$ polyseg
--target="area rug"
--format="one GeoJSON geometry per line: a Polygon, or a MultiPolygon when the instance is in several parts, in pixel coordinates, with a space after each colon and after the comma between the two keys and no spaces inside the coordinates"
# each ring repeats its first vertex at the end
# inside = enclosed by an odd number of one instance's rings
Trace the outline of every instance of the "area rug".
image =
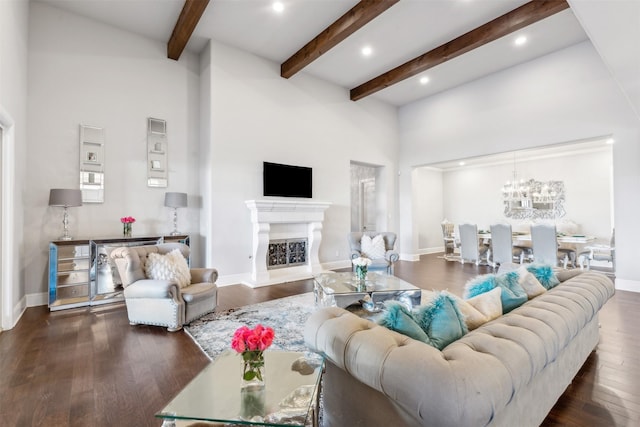
{"type": "Polygon", "coordinates": [[[313,292],[301,294],[251,305],[218,313],[211,313],[185,326],[185,330],[212,360],[223,351],[230,349],[231,340],[235,330],[244,325],[252,328],[259,324],[272,327],[275,333],[275,338],[270,349],[275,350],[308,352],[308,349],[304,343],[303,334],[304,325],[309,316],[316,310],[313,292]]]}

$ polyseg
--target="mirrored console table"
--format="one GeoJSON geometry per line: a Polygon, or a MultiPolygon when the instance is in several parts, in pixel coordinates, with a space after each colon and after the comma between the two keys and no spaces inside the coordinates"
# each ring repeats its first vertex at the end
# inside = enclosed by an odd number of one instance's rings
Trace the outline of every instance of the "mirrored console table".
{"type": "Polygon", "coordinates": [[[175,236],[147,236],[127,238],[81,239],[65,241],[52,241],[49,245],[48,298],[48,304],[51,311],[70,308],[113,303],[123,301],[123,289],[116,269],[109,257],[111,251],[117,247],[151,245],[166,242],[178,242],[190,245],[188,234],[175,236]]]}

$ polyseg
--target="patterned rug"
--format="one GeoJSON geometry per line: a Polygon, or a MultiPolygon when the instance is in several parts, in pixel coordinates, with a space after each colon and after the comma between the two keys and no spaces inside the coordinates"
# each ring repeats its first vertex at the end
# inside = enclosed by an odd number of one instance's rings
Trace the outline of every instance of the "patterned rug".
{"type": "Polygon", "coordinates": [[[275,338],[270,349],[292,351],[308,351],[303,338],[304,325],[308,317],[316,310],[313,292],[302,294],[251,305],[218,313],[211,313],[187,325],[184,329],[212,360],[222,352],[231,348],[231,340],[234,332],[243,325],[253,328],[259,323],[274,328],[275,338]]]}

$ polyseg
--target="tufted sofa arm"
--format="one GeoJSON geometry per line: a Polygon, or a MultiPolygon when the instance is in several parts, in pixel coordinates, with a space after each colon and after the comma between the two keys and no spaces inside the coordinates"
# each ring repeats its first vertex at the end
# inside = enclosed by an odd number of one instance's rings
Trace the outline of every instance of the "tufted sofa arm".
{"type": "MultiPolygon", "coordinates": [[[[374,425],[392,408],[402,408],[395,416],[404,420],[393,425],[423,426],[538,425],[565,389],[598,341],[598,311],[614,293],[614,286],[610,279],[599,273],[585,273],[574,277],[507,314],[476,329],[440,351],[435,348],[385,328],[337,307],[323,308],[311,315],[305,325],[304,339],[311,349],[324,355],[328,361],[327,372],[343,372],[334,376],[340,384],[336,393],[349,387],[361,389],[358,384],[366,385],[371,396],[358,396],[359,401],[378,402],[362,408],[361,414],[356,414],[358,402],[346,401],[352,393],[346,392],[334,406],[325,406],[328,413],[342,410],[341,417],[351,416],[350,425],[374,425]]],[[[327,380],[328,394],[333,393],[332,384],[327,380]]]]}

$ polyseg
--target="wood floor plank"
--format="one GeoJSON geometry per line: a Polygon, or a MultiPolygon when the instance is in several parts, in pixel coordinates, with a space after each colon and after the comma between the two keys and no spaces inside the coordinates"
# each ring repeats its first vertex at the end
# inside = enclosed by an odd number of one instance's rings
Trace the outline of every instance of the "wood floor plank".
{"type": "MultiPolygon", "coordinates": [[[[184,331],[170,333],[162,328],[142,325],[129,326],[124,304],[48,312],[46,307],[28,308],[15,328],[0,335],[0,425],[10,427],[48,426],[99,427],[123,426],[140,427],[158,427],[163,423],[153,415],[165,406],[187,383],[210,362],[207,357],[184,331]]],[[[600,343],[544,421],[543,426],[584,427],[636,426],[640,424],[640,337],[640,294],[619,290],[600,312],[600,343]]],[[[447,290],[462,296],[465,282],[477,275],[493,272],[490,267],[446,261],[433,254],[422,256],[419,262],[398,262],[395,271],[397,276],[427,290],[447,290]]],[[[311,279],[253,289],[239,284],[219,289],[219,311],[310,291],[314,288],[311,279]]]]}

